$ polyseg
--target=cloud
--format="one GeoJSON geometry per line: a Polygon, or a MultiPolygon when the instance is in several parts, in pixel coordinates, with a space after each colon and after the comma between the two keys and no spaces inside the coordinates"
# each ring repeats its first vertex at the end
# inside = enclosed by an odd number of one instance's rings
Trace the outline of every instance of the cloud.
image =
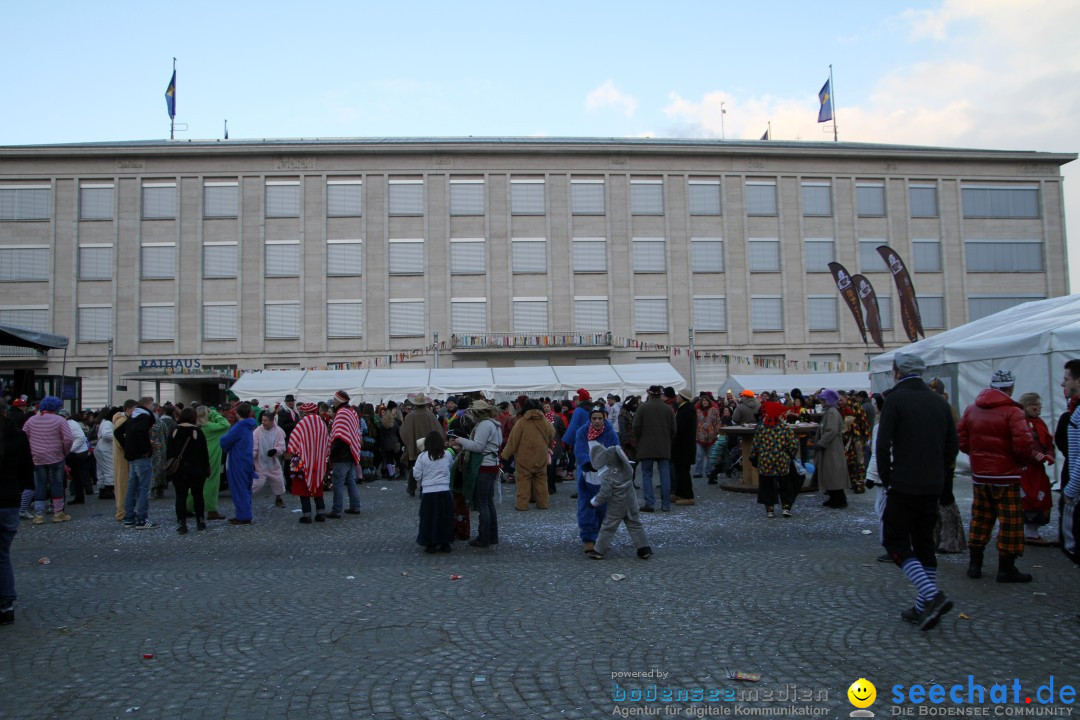
{"type": "Polygon", "coordinates": [[[591,112],[610,107],[621,110],[628,117],[632,117],[636,112],[638,105],[637,99],[629,95],[623,93],[615,87],[613,81],[609,79],[595,89],[588,93],[585,100],[586,109],[591,112]]]}

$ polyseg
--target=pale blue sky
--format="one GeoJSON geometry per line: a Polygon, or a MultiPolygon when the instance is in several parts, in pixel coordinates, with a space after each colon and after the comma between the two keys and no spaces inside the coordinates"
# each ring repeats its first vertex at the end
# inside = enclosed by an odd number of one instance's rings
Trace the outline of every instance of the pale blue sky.
{"type": "MultiPolygon", "coordinates": [[[[232,138],[380,136],[721,136],[720,101],[726,101],[723,132],[727,138],[757,139],[771,120],[774,139],[831,139],[816,122],[817,94],[833,64],[840,140],[1068,152],[1080,149],[1080,46],[1072,36],[1080,25],[1080,4],[1061,0],[956,0],[828,3],[630,2],[416,2],[395,4],[359,2],[101,2],[17,3],[6,7],[0,61],[8,71],[0,95],[0,145],[165,138],[169,135],[164,95],[174,55],[178,60],[178,121],[189,126],[178,138],[220,138],[227,117],[232,138]]],[[[1067,167],[1067,218],[1080,217],[1080,162],[1067,167]]],[[[1080,279],[1080,244],[1070,241],[1071,276],[1080,279]]]]}

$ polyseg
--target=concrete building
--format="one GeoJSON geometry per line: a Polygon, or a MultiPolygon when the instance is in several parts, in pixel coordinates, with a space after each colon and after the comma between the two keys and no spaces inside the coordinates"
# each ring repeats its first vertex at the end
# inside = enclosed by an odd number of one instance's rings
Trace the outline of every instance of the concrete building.
{"type": "MultiPolygon", "coordinates": [[[[345,362],[434,364],[433,339],[438,333],[440,366],[602,363],[669,359],[689,377],[689,331],[693,326],[698,388],[715,388],[729,371],[840,368],[867,361],[867,351],[826,267],[833,259],[868,277],[879,295],[887,349],[906,343],[892,279],[874,248],[890,244],[909,264],[928,335],[1021,302],[1068,293],[1061,168],[1074,154],[810,142],[628,139],[471,138],[119,142],[0,148],[0,320],[69,336],[68,373],[83,377],[82,403],[93,407],[106,401],[110,338],[116,384],[129,384],[125,397],[151,389],[130,384],[181,378],[178,397],[196,396],[236,370],[323,366],[345,362]]],[[[0,358],[0,375],[29,365],[40,375],[60,374],[60,356],[0,358]]]]}

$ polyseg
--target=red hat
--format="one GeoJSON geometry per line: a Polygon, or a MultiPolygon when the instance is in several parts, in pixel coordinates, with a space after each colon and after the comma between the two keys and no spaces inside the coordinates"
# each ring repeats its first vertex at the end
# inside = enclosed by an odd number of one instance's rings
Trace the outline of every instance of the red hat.
{"type": "Polygon", "coordinates": [[[301,403],[297,406],[301,413],[308,414],[315,413],[318,409],[317,404],[313,403],[301,403]]]}
{"type": "Polygon", "coordinates": [[[583,388],[579,388],[577,391],[577,397],[582,400],[586,401],[591,400],[591,394],[587,390],[583,388]]]}
{"type": "Polygon", "coordinates": [[[762,404],[761,410],[763,417],[780,418],[787,414],[787,407],[783,403],[769,401],[762,404]]]}
{"type": "Polygon", "coordinates": [[[12,403],[12,407],[26,407],[27,403],[21,398],[16,398],[12,403]]]}
{"type": "Polygon", "coordinates": [[[337,403],[342,404],[348,404],[351,399],[347,392],[343,390],[339,390],[334,394],[334,399],[337,403]]]}

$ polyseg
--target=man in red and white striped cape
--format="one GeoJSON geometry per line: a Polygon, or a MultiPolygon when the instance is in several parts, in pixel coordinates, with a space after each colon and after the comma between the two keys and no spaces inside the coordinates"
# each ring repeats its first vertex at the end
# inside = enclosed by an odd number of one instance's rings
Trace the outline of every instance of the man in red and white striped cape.
{"type": "Polygon", "coordinates": [[[303,416],[293,429],[288,441],[287,452],[290,456],[290,470],[292,482],[292,493],[301,500],[302,515],[299,521],[303,524],[312,524],[311,511],[311,498],[315,499],[316,516],[314,521],[325,522],[325,506],[323,498],[323,481],[329,455],[330,445],[329,435],[324,422],[318,414],[318,406],[313,403],[301,403],[298,407],[303,416]]]}
{"type": "Polygon", "coordinates": [[[328,517],[332,519],[340,519],[343,511],[348,514],[360,514],[360,498],[357,485],[362,448],[362,436],[358,416],[349,403],[351,398],[345,390],[338,390],[331,401],[334,405],[334,414],[330,434],[330,459],[333,482],[333,505],[328,517]],[[344,510],[344,496],[347,488],[349,496],[349,510],[344,510]]]}

